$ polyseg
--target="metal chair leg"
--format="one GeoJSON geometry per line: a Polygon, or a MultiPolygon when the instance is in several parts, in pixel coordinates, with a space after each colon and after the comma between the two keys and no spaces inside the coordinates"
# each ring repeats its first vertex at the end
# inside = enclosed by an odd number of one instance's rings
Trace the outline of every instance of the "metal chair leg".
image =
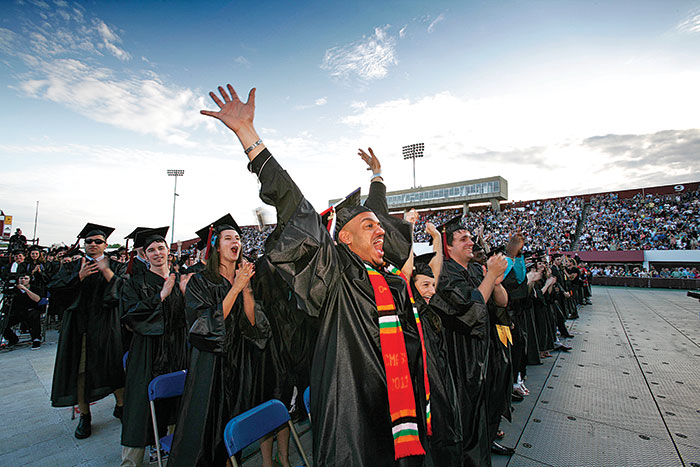
{"type": "Polygon", "coordinates": [[[291,420],[287,422],[289,426],[295,442],[306,467],[311,467],[311,464],[309,462],[304,450],[297,432],[291,420]]]}
{"type": "Polygon", "coordinates": [[[157,455],[158,466],[163,467],[160,449],[160,438],[158,430],[156,417],[155,406],[154,401],[150,401],[150,407],[153,426],[157,455]]]}

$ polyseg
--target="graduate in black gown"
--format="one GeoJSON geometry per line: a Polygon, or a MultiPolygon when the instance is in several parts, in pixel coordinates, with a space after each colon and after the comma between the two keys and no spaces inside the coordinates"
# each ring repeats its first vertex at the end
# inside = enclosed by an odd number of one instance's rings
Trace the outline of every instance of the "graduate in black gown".
{"type": "MultiPolygon", "coordinates": [[[[511,349],[512,342],[511,329],[512,322],[505,307],[497,306],[492,300],[487,305],[489,316],[489,356],[485,381],[488,424],[488,434],[493,453],[508,455],[512,454],[513,449],[500,444],[499,440],[506,435],[499,427],[502,417],[511,422],[511,410],[512,372],[511,349]]],[[[483,244],[475,243],[473,247],[473,257],[469,264],[470,273],[479,283],[484,279],[483,269],[487,263],[488,257],[486,251],[489,247],[480,239],[483,244]],[[486,249],[482,245],[486,245],[486,249]]]]}
{"type": "Polygon", "coordinates": [[[444,324],[450,364],[457,388],[461,414],[465,465],[486,466],[491,465],[491,444],[488,432],[488,422],[485,381],[488,369],[489,353],[489,317],[486,304],[492,297],[496,305],[505,306],[509,297],[500,284],[507,262],[501,254],[494,255],[487,261],[487,274],[481,280],[470,273],[469,264],[473,256],[473,242],[469,233],[460,223],[461,217],[456,217],[438,228],[443,235],[445,258],[437,289],[437,293],[443,301],[434,304],[444,324]]]}
{"type": "Polygon", "coordinates": [[[522,253],[525,238],[519,233],[512,235],[506,247],[506,251],[508,264],[502,286],[507,290],[509,298],[508,307],[508,312],[514,324],[512,331],[513,341],[512,355],[513,365],[514,391],[523,396],[529,395],[529,391],[524,384],[524,379],[526,375],[526,366],[530,357],[539,363],[539,350],[537,343],[534,324],[532,320],[532,304],[525,262],[522,253]]]}
{"type": "Polygon", "coordinates": [[[365,207],[370,207],[378,216],[385,230],[385,258],[395,257],[393,261],[403,262],[414,268],[407,275],[410,279],[414,299],[423,329],[427,360],[427,370],[430,383],[430,403],[432,418],[432,434],[429,439],[432,460],[436,466],[463,466],[462,443],[462,426],[456,388],[448,362],[447,347],[441,320],[438,314],[430,305],[431,298],[440,303],[441,298],[435,295],[435,289],[442,267],[443,256],[442,249],[442,238],[433,224],[426,223],[426,231],[431,237],[434,252],[405,260],[406,252],[410,252],[413,236],[413,226],[418,218],[416,211],[412,210],[405,214],[406,223],[389,214],[386,198],[386,189],[381,176],[381,164],[371,148],[366,152],[360,149],[358,154],[366,163],[373,174],[369,194],[365,203],[365,207]]]}
{"type": "Polygon", "coordinates": [[[229,214],[197,232],[210,246],[210,253],[205,270],[192,276],[187,284],[185,296],[191,355],[187,378],[168,466],[224,466],[229,458],[223,442],[224,427],[230,419],[264,401],[266,389],[260,380],[261,374],[256,367],[255,348],[264,350],[271,336],[270,326],[263,312],[257,307],[250,285],[254,272],[254,266],[242,259],[241,230],[229,214]]]}
{"type": "Polygon", "coordinates": [[[433,305],[442,300],[435,290],[442,266],[442,243],[440,235],[432,224],[426,223],[426,232],[432,235],[435,252],[421,255],[414,259],[414,273],[412,277],[412,285],[424,332],[427,351],[427,367],[430,380],[431,398],[431,411],[433,415],[433,433],[430,439],[431,453],[436,466],[462,466],[464,462],[462,448],[462,420],[456,386],[449,363],[447,343],[441,317],[430,304],[434,298],[433,305]]]}
{"type": "Polygon", "coordinates": [[[422,340],[410,300],[407,281],[384,266],[384,232],[376,215],[368,208],[360,206],[338,210],[336,224],[338,245],[334,243],[316,211],[260,140],[253,126],[254,108],[254,90],[244,105],[229,85],[227,91],[219,87],[223,101],[214,94],[209,93],[221,110],[201,112],[219,119],[236,133],[251,161],[250,168],[261,182],[261,199],[277,209],[277,229],[267,238],[265,250],[271,262],[294,291],[308,313],[321,321],[311,372],[311,399],[314,466],[390,466],[423,465],[427,460],[426,389],[423,376],[422,340]],[[381,341],[389,335],[392,343],[383,349],[390,353],[384,356],[381,341]],[[387,372],[398,375],[388,385],[387,372]],[[380,317],[385,324],[381,333],[379,322],[380,317]],[[377,300],[384,305],[378,310],[377,300]]]}
{"type": "Polygon", "coordinates": [[[104,255],[108,237],[114,228],[88,223],[78,236],[85,239],[85,258],[64,264],[48,286],[53,289],[70,292],[74,300],[64,313],[57,349],[51,394],[52,407],[68,407],[78,404],[81,412],[80,419],[75,435],[79,440],[91,435],[91,417],[89,403],[99,400],[113,393],[116,399],[114,417],[121,418],[124,381],[122,346],[120,328],[119,293],[123,279],[111,269],[109,260],[104,255]]]}
{"type": "MultiPolygon", "coordinates": [[[[142,465],[145,446],[154,445],[154,439],[148,394],[148,384],[156,376],[186,369],[188,362],[187,336],[188,332],[185,310],[184,291],[190,276],[171,274],[167,268],[168,245],[164,237],[169,228],[141,231],[135,236],[135,247],[142,247],[151,267],[142,275],[132,277],[123,285],[121,297],[122,321],[134,331],[126,366],[126,380],[124,396],[124,411],[121,441],[122,447],[122,466],[142,465]]],[[[156,400],[156,412],[161,437],[166,433],[166,427],[176,422],[179,399],[156,400]]]]}

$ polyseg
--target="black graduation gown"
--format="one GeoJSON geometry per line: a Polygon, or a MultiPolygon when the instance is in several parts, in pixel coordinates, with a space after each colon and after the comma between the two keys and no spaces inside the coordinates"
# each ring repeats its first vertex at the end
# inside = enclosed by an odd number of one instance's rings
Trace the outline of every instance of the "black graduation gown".
{"type": "Polygon", "coordinates": [[[70,289],[58,288],[53,287],[55,278],[62,274],[61,269],[71,268],[71,263],[66,264],[62,264],[58,261],[51,262],[45,271],[45,273],[48,293],[50,294],[49,299],[49,307],[48,311],[50,315],[55,315],[62,319],[64,311],[73,302],[73,297],[70,289]]]}
{"type": "Polygon", "coordinates": [[[537,339],[540,351],[550,350],[554,348],[554,336],[553,332],[554,326],[552,313],[546,297],[541,291],[545,281],[538,281],[535,285],[533,290],[532,299],[533,308],[535,319],[537,339]]]}
{"type": "MultiPolygon", "coordinates": [[[[427,366],[431,396],[430,400],[432,416],[432,435],[429,439],[431,449],[431,453],[435,466],[463,466],[462,439],[462,423],[458,396],[455,383],[449,363],[447,343],[444,334],[444,327],[438,314],[420,295],[412,284],[413,291],[423,330],[427,357],[427,366]]],[[[439,301],[440,297],[436,295],[430,299],[439,301]]]]}
{"type": "MultiPolygon", "coordinates": [[[[153,444],[154,440],[148,395],[148,385],[153,378],[160,375],[186,369],[188,361],[187,337],[188,331],[185,313],[185,303],[183,294],[176,283],[168,297],[162,302],[160,295],[165,279],[149,270],[139,278],[134,277],[124,283],[121,296],[122,321],[134,331],[127,362],[121,444],[125,446],[141,447],[153,444]]],[[[166,425],[175,423],[177,416],[178,399],[168,399],[156,402],[157,417],[159,424],[159,435],[164,436],[166,425]]]]}
{"type": "Polygon", "coordinates": [[[528,294],[528,290],[527,281],[520,283],[516,280],[514,267],[506,276],[502,283],[502,285],[508,293],[509,299],[507,309],[514,326],[511,332],[513,339],[513,346],[511,352],[513,364],[513,375],[516,380],[518,372],[524,377],[526,372],[528,341],[529,336],[527,323],[528,317],[526,313],[528,294]]]}
{"type": "Polygon", "coordinates": [[[189,340],[192,345],[190,363],[174,437],[172,451],[167,465],[188,467],[199,466],[224,466],[228,457],[223,441],[223,430],[230,419],[264,401],[264,388],[256,368],[257,361],[253,357],[253,347],[264,349],[271,335],[268,320],[256,305],[254,327],[243,312],[243,297],[240,293],[227,318],[223,319],[223,301],[232,285],[225,279],[217,283],[211,281],[201,273],[197,273],[189,280],[186,290],[186,310],[189,329],[189,340]]]}
{"type": "Polygon", "coordinates": [[[193,265],[189,267],[185,267],[183,271],[182,270],[182,274],[192,274],[196,273],[201,272],[204,270],[205,266],[201,261],[199,261],[193,265]]]}
{"type": "Polygon", "coordinates": [[[51,399],[53,407],[65,407],[77,404],[77,379],[81,354],[82,334],[86,335],[86,370],[85,397],[90,403],[103,398],[124,386],[123,356],[120,329],[119,294],[123,279],[116,273],[108,283],[102,274],[97,272],[80,281],[78,275],[81,265],[80,260],[64,265],[49,284],[49,288],[70,292],[74,299],[64,312],[61,331],[58,342],[51,395],[51,399]]]}
{"type": "Polygon", "coordinates": [[[281,400],[289,407],[295,384],[301,395],[309,383],[308,373],[316,338],[316,331],[305,318],[304,314],[298,312],[296,300],[293,292],[275,270],[266,256],[262,256],[256,263],[255,275],[252,281],[254,295],[261,304],[271,328],[272,340],[265,352],[264,360],[269,363],[267,367],[272,374],[266,376],[266,387],[275,384],[275,393],[270,396],[281,400]],[[299,371],[300,367],[306,370],[299,371]]]}
{"type": "Polygon", "coordinates": [[[482,296],[478,289],[479,282],[469,271],[452,259],[444,261],[437,289],[441,301],[433,303],[444,324],[450,363],[457,387],[463,428],[463,444],[465,465],[490,466],[490,446],[488,433],[485,380],[488,369],[489,340],[488,336],[489,320],[488,312],[482,296]]]}
{"type": "MultiPolygon", "coordinates": [[[[295,292],[300,305],[306,313],[321,320],[311,371],[311,400],[314,466],[372,466],[423,465],[424,456],[410,456],[395,462],[391,421],[388,405],[386,374],[380,347],[378,317],[373,289],[362,261],[343,244],[336,246],[322,224],[320,216],[268,151],[264,149],[250,165],[261,181],[261,200],[277,208],[277,228],[267,239],[265,249],[272,264],[295,292]]],[[[425,400],[420,342],[405,282],[399,276],[386,275],[403,329],[416,403],[419,433],[424,448],[429,449],[425,436],[425,400]]]]}
{"type": "MultiPolygon", "coordinates": [[[[489,358],[486,376],[486,399],[488,422],[488,433],[490,442],[494,442],[502,416],[511,421],[511,413],[510,409],[512,401],[511,397],[513,380],[512,369],[511,344],[507,339],[504,345],[499,335],[497,325],[510,327],[512,323],[505,307],[499,307],[490,301],[487,305],[489,316],[489,358]]],[[[484,279],[482,265],[474,262],[470,262],[469,269],[471,277],[475,278],[475,283],[480,283],[484,279]]]]}

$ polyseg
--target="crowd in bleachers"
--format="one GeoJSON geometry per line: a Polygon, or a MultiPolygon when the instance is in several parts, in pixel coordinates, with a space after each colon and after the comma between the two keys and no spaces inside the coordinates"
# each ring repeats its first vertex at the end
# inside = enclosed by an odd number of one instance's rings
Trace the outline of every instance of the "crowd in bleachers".
{"type": "Polygon", "coordinates": [[[675,250],[698,249],[700,230],[700,199],[696,190],[682,194],[664,195],[639,194],[630,199],[619,199],[616,194],[601,195],[591,198],[591,207],[579,240],[579,250],[675,250]]]}
{"type": "Polygon", "coordinates": [[[591,268],[592,276],[620,277],[657,278],[688,279],[700,279],[700,272],[697,268],[683,267],[667,268],[669,267],[658,268],[651,266],[648,268],[636,266],[632,267],[628,267],[611,265],[596,265],[591,268]]]}
{"type": "MultiPolygon", "coordinates": [[[[578,240],[577,250],[583,251],[596,250],[600,251],[652,249],[665,250],[687,250],[700,248],[700,197],[696,190],[682,194],[637,196],[627,199],[620,199],[615,193],[592,197],[589,210],[578,240]]],[[[489,208],[468,212],[463,221],[473,234],[483,226],[483,237],[495,245],[506,244],[509,233],[518,230],[524,232],[528,251],[569,251],[573,248],[577,225],[581,218],[584,202],[581,197],[568,197],[552,200],[534,201],[522,206],[504,206],[502,211],[496,212],[489,208]]],[[[425,231],[425,223],[430,222],[436,226],[461,213],[462,208],[421,211],[415,226],[414,238],[416,242],[427,242],[430,237],[425,231]]],[[[263,251],[265,239],[274,228],[272,224],[261,231],[255,227],[244,227],[245,237],[244,251],[247,256],[256,256],[257,252],[263,251]]]]}
{"type": "MultiPolygon", "coordinates": [[[[495,212],[490,209],[468,212],[464,220],[465,224],[473,234],[479,231],[483,225],[483,237],[493,245],[505,245],[511,233],[519,230],[524,234],[528,251],[537,251],[549,249],[553,251],[570,251],[583,205],[581,198],[568,197],[554,200],[534,201],[520,207],[508,207],[499,212],[495,212]]],[[[427,221],[438,225],[445,219],[459,214],[461,209],[435,211],[421,215],[420,219],[415,228],[415,242],[425,242],[430,237],[425,233],[424,226],[427,221]]]]}

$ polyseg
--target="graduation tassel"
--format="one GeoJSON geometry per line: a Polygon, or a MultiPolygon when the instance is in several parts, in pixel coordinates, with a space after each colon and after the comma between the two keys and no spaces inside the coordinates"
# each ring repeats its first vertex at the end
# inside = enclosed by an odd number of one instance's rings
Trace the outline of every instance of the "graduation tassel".
{"type": "Polygon", "coordinates": [[[442,236],[444,260],[449,260],[450,256],[447,249],[447,239],[446,230],[447,229],[443,228],[442,236]]]}
{"type": "Polygon", "coordinates": [[[133,250],[132,251],[130,254],[130,258],[127,267],[126,272],[127,274],[131,274],[133,269],[133,265],[135,254],[136,256],[136,252],[137,251],[133,250]]]}
{"type": "Polygon", "coordinates": [[[210,256],[212,246],[211,243],[213,233],[213,229],[214,225],[212,223],[209,228],[208,236],[207,240],[207,244],[205,252],[205,260],[208,260],[210,256]]]}

